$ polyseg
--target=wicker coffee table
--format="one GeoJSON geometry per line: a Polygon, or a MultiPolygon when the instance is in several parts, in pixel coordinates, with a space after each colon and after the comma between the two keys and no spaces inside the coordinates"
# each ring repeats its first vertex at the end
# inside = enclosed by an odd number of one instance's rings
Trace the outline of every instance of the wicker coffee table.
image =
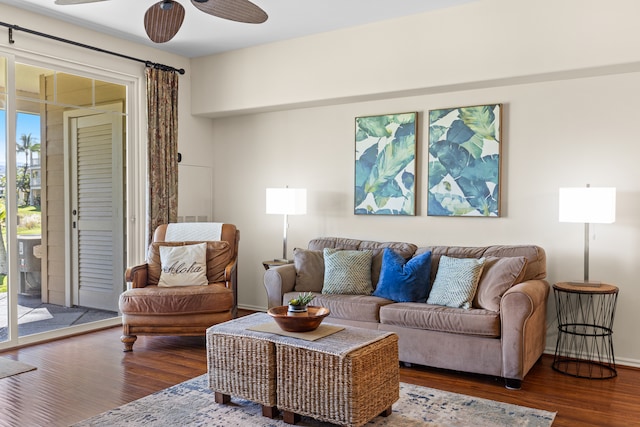
{"type": "Polygon", "coordinates": [[[379,415],[390,415],[392,406],[399,398],[399,369],[397,336],[392,333],[349,327],[315,341],[308,341],[277,334],[253,331],[250,328],[274,321],[264,313],[258,313],[213,326],[207,332],[207,351],[209,374],[209,386],[216,394],[216,402],[226,403],[232,395],[260,403],[263,407],[263,415],[275,417],[279,410],[283,412],[283,421],[294,425],[302,415],[344,426],[360,426],[379,415]]]}

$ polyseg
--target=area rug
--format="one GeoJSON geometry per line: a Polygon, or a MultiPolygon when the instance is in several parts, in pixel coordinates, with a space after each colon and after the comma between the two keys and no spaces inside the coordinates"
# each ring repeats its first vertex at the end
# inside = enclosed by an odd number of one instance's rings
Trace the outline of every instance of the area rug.
{"type": "Polygon", "coordinates": [[[36,369],[36,367],[17,361],[4,357],[0,357],[0,379],[3,378],[34,370],[36,369]]]}
{"type": "MultiPolygon", "coordinates": [[[[278,419],[273,420],[262,416],[260,405],[242,399],[232,398],[231,404],[222,405],[215,403],[213,393],[208,387],[206,374],[75,424],[74,427],[127,426],[133,427],[144,426],[190,426],[228,427],[232,426],[251,427],[280,427],[289,425],[278,419]]],[[[400,400],[393,405],[393,413],[388,417],[377,417],[366,426],[401,426],[405,427],[434,426],[480,426],[484,427],[501,426],[550,426],[555,418],[555,413],[458,394],[438,390],[409,384],[401,383],[400,392],[400,400]]],[[[333,425],[304,417],[297,425],[302,426],[317,427],[333,425]]]]}

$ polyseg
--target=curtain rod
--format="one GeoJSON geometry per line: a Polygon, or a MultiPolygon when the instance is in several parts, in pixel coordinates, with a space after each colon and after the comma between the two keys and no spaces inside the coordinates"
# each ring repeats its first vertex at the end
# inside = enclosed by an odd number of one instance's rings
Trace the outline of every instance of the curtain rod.
{"type": "Polygon", "coordinates": [[[13,30],[21,31],[42,37],[62,42],[76,46],[99,52],[104,53],[134,61],[144,63],[146,67],[150,67],[160,69],[166,71],[171,71],[176,72],[182,75],[185,74],[185,69],[179,69],[166,65],[157,63],[147,60],[141,59],[115,52],[77,42],[52,35],[40,32],[4,22],[0,22],[0,26],[8,27],[9,31],[9,44],[16,43],[13,39],[13,30]]]}

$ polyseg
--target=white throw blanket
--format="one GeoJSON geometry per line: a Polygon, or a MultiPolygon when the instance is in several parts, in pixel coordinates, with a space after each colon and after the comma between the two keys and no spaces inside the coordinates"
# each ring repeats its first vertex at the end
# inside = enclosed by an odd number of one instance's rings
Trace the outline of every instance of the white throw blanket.
{"type": "Polygon", "coordinates": [[[168,224],[165,237],[165,241],[169,242],[174,241],[218,241],[221,237],[222,227],[223,223],[201,223],[193,222],[195,223],[172,223],[168,224]]]}

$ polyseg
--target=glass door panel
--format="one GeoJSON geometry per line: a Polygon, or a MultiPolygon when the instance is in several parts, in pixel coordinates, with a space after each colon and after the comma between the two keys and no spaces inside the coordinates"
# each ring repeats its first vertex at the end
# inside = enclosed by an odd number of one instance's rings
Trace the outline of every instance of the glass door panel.
{"type": "Polygon", "coordinates": [[[6,99],[5,95],[0,95],[0,135],[0,342],[5,341],[9,339],[8,327],[9,323],[9,299],[7,277],[8,271],[6,237],[6,199],[5,195],[6,191],[6,137],[7,133],[6,124],[6,111],[4,107],[6,104],[6,99]]]}
{"type": "MultiPolygon", "coordinates": [[[[0,56],[0,344],[10,345],[19,344],[21,337],[44,333],[43,339],[48,339],[54,330],[117,317],[117,312],[74,303],[74,288],[70,282],[70,272],[74,267],[69,247],[70,231],[69,184],[65,178],[71,159],[64,156],[72,139],[69,124],[64,121],[69,114],[104,114],[102,110],[117,111],[123,123],[126,119],[126,86],[21,63],[15,63],[0,56]]],[[[117,170],[114,174],[120,178],[123,174],[121,161],[117,170]]],[[[121,140],[127,140],[124,128],[119,131],[121,140]]],[[[124,198],[125,188],[119,188],[119,197],[124,198]]],[[[124,253],[124,249],[114,245],[114,251],[124,253]]],[[[81,137],[84,142],[92,139],[90,135],[81,137]]]]}
{"type": "Polygon", "coordinates": [[[7,61],[5,57],[0,57],[0,342],[9,340],[9,298],[7,282],[8,267],[7,260],[6,231],[6,160],[7,120],[6,110],[7,102],[7,61]]]}

